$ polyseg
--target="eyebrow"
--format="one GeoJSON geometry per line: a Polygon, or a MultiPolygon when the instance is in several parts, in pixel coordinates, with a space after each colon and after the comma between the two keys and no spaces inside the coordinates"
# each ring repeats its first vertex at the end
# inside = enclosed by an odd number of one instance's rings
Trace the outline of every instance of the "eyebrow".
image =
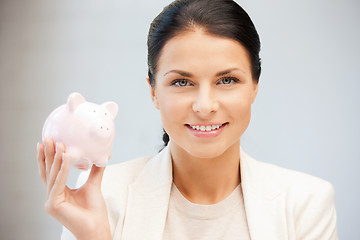
{"type": "Polygon", "coordinates": [[[190,73],[184,71],[178,70],[172,70],[168,72],[163,75],[165,76],[170,73],[176,73],[186,77],[192,77],[194,76],[190,73]]]}
{"type": "MultiPolygon", "coordinates": [[[[174,69],[175,70],[172,70],[164,74],[164,76],[165,76],[170,73],[176,73],[181,75],[185,77],[193,77],[193,74],[192,74],[188,72],[183,71],[174,69]]],[[[238,71],[244,72],[244,71],[238,68],[231,68],[217,73],[216,76],[217,77],[219,77],[227,74],[235,70],[240,70],[238,71]]]]}

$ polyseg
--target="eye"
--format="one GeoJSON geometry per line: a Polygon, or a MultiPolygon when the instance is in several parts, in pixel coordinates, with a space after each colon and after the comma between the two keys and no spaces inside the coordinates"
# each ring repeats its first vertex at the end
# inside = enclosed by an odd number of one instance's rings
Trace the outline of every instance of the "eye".
{"type": "Polygon", "coordinates": [[[181,87],[191,86],[191,84],[188,80],[184,79],[179,79],[174,81],[173,81],[171,85],[173,85],[181,87]]]}
{"type": "Polygon", "coordinates": [[[239,82],[239,79],[238,79],[234,77],[225,77],[221,79],[218,83],[219,84],[224,84],[226,85],[239,82]]]}

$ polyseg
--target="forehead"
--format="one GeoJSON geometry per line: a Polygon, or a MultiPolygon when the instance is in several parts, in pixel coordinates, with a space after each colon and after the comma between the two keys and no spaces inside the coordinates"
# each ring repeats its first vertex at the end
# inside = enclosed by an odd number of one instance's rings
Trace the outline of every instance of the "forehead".
{"type": "Polygon", "coordinates": [[[183,32],[170,39],[165,45],[161,51],[158,63],[158,75],[172,68],[177,68],[192,71],[218,71],[224,68],[240,67],[245,71],[250,73],[250,61],[246,49],[238,42],[232,39],[211,35],[200,30],[194,31],[183,32]]]}

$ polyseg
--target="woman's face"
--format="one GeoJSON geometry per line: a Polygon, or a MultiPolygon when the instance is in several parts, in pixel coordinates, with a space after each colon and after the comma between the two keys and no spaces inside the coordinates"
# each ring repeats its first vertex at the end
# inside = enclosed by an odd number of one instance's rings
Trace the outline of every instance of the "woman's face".
{"type": "Polygon", "coordinates": [[[231,148],[238,148],[241,136],[248,126],[251,114],[251,106],[257,94],[257,85],[252,78],[250,61],[245,48],[239,43],[231,39],[223,38],[207,34],[200,31],[182,33],[169,40],[163,48],[159,59],[155,85],[152,90],[152,98],[155,105],[160,111],[162,121],[164,128],[171,138],[171,148],[177,148],[195,157],[204,158],[211,158],[219,156],[231,148]]]}

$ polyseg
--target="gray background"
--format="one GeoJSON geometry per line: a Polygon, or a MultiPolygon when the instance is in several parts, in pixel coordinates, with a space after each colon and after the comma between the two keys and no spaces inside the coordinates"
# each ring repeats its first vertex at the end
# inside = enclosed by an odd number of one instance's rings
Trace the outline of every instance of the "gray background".
{"type": "MultiPolygon", "coordinates": [[[[0,0],[0,131],[0,166],[1,218],[0,239],[38,239],[58,239],[62,227],[44,212],[45,189],[39,177],[35,158],[36,144],[41,138],[41,128],[46,117],[54,108],[64,103],[70,92],[77,91],[93,102],[116,101],[121,109],[116,120],[117,132],[111,162],[116,163],[140,156],[156,154],[161,145],[161,126],[159,114],[152,105],[146,80],[146,38],[149,25],[152,20],[169,1],[111,0],[107,1],[81,0],[50,1],[46,0],[0,0]]],[[[244,149],[258,159],[312,174],[330,181],[335,186],[339,235],[341,239],[360,239],[359,175],[360,117],[360,82],[360,2],[356,0],[307,0],[299,1],[277,0],[261,0],[257,1],[238,1],[249,13],[258,29],[262,42],[263,73],[261,77],[258,97],[253,107],[253,117],[249,128],[241,140],[244,149]]],[[[69,183],[72,187],[79,172],[72,170],[69,183]]]]}

